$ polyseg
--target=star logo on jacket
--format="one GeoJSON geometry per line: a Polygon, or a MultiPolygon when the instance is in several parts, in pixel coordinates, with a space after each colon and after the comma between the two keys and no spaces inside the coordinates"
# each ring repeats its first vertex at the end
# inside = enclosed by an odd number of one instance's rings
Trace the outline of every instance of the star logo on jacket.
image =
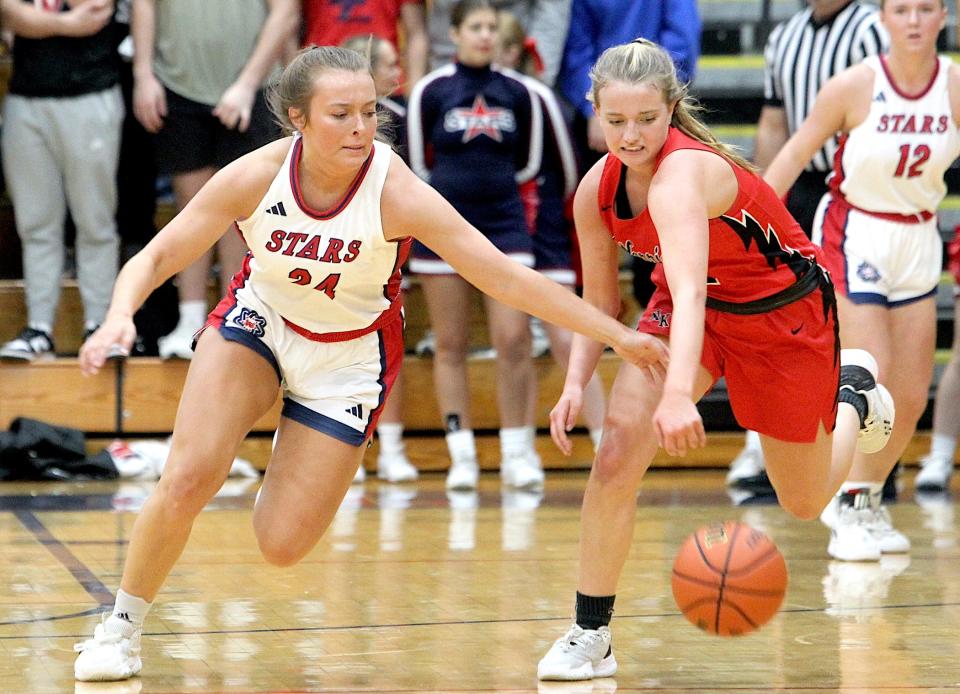
{"type": "Polygon", "coordinates": [[[477,94],[471,108],[454,108],[447,112],[444,121],[444,127],[447,132],[463,131],[462,143],[469,142],[481,135],[485,135],[497,142],[503,142],[502,132],[513,132],[516,128],[516,121],[512,111],[504,108],[488,106],[482,94],[477,94]]]}
{"type": "Polygon", "coordinates": [[[257,337],[263,337],[265,333],[266,319],[255,311],[248,308],[242,308],[239,315],[233,318],[233,322],[245,331],[257,337]]]}

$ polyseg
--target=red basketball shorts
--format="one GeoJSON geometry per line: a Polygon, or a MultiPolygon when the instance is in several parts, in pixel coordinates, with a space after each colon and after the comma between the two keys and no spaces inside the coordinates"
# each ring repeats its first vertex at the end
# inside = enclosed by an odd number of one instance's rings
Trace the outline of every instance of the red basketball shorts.
{"type": "MultiPolygon", "coordinates": [[[[797,301],[769,312],[753,315],[740,315],[707,309],[701,362],[717,382],[722,376],[726,382],[730,404],[738,423],[745,428],[787,442],[813,442],[821,425],[830,433],[835,427],[839,381],[839,339],[834,300],[820,287],[797,301]]],[[[672,300],[668,292],[658,287],[640,321],[637,330],[651,334],[668,335],[673,311],[672,300]]]]}

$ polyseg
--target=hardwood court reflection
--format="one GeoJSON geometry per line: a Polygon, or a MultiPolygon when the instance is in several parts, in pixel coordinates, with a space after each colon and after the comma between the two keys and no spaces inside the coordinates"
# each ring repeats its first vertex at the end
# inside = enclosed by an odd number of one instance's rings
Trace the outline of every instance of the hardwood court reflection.
{"type": "Polygon", "coordinates": [[[116,590],[135,509],[150,486],[91,483],[0,485],[0,571],[0,639],[5,657],[0,672],[0,692],[271,692],[275,691],[476,692],[690,692],[944,692],[960,688],[960,583],[955,506],[949,497],[913,499],[908,472],[901,502],[891,508],[897,524],[914,540],[912,554],[864,564],[831,562],[825,552],[827,530],[817,522],[800,523],[772,505],[734,507],[723,489],[723,471],[652,471],[641,489],[635,539],[618,596],[612,632],[620,670],[614,679],[583,683],[537,683],[536,662],[571,619],[583,473],[551,473],[543,495],[505,490],[495,475],[484,475],[479,493],[445,494],[442,474],[430,474],[415,485],[387,485],[372,481],[352,489],[326,537],[301,565],[288,569],[273,568],[260,559],[249,521],[257,482],[228,486],[199,517],[189,544],[149,617],[145,627],[142,676],[131,682],[105,685],[72,682],[73,643],[86,637],[116,590]],[[791,580],[782,611],[760,632],[738,639],[711,638],[689,625],[677,611],[670,592],[670,567],[681,540],[700,524],[723,518],[740,519],[772,536],[786,558],[791,580]]]}

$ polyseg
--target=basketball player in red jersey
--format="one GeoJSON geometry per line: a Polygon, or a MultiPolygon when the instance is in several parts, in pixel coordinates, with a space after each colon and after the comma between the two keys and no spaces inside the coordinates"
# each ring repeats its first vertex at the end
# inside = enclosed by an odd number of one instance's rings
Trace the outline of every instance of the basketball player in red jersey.
{"type": "Polygon", "coordinates": [[[312,549],[329,525],[350,485],[400,365],[403,350],[399,270],[413,236],[434,250],[470,282],[502,302],[610,344],[639,368],[662,368],[668,351],[656,338],[640,335],[535,272],[507,259],[382,142],[373,143],[377,128],[377,96],[367,59],[357,52],[323,46],[302,51],[287,67],[270,98],[276,117],[295,134],[259,149],[220,170],[185,207],[120,273],[105,323],[81,348],[80,365],[85,374],[98,371],[111,349],[128,352],[135,336],[132,315],[154,288],[201,255],[234,222],[251,248],[226,297],[211,314],[198,338],[173,431],[172,448],[161,479],[134,524],[115,608],[96,628],[93,638],[79,644],[74,676],[80,680],[123,680],[141,670],[140,641],[143,618],[186,543],[195,518],[223,483],[237,448],[255,422],[270,410],[282,387],[284,403],[276,444],[253,514],[253,527],[263,556],[278,567],[295,564],[312,549]]]}
{"type": "MultiPolygon", "coordinates": [[[[783,508],[801,519],[815,518],[847,475],[856,449],[877,450],[885,444],[893,424],[893,403],[885,389],[876,383],[876,362],[862,350],[840,350],[833,287],[812,245],[772,189],[753,172],[749,164],[719,142],[697,118],[668,54],[656,44],[641,39],[605,50],[592,70],[592,98],[610,153],[591,168],[577,190],[574,207],[584,269],[584,298],[611,315],[619,309],[618,249],[660,264],[653,276],[657,288],[637,329],[669,342],[671,358],[665,378],[628,366],[621,367],[612,388],[600,446],[587,485],[583,503],[575,625],[549,649],[537,668],[540,679],[578,680],[612,675],[616,670],[609,627],[618,579],[629,550],[634,527],[637,488],[659,445],[675,457],[706,444],[703,425],[695,403],[722,375],[726,379],[730,402],[741,426],[760,432],[770,478],[783,508]]],[[[551,434],[563,452],[571,450],[567,435],[580,407],[583,388],[602,352],[602,345],[575,336],[563,395],[551,414],[551,434]]]]}

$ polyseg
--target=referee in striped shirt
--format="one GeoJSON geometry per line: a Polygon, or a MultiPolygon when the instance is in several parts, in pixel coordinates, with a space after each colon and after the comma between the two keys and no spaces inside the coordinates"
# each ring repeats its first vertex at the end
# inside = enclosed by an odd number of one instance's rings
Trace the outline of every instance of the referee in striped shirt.
{"type": "MultiPolygon", "coordinates": [[[[859,0],[807,0],[808,7],[777,26],[770,35],[765,49],[764,102],[757,129],[754,162],[762,171],[770,164],[778,152],[809,114],[819,90],[833,76],[868,56],[887,51],[888,38],[879,21],[878,7],[859,0]]],[[[787,207],[807,235],[811,235],[816,210],[827,188],[826,177],[831,170],[838,145],[835,139],[826,144],[814,157],[788,193],[787,207]]],[[[754,432],[747,432],[744,448],[731,462],[726,484],[759,495],[773,493],[766,471],[759,436],[754,432]]]]}
{"type": "MultiPolygon", "coordinates": [[[[889,44],[886,34],[880,23],[877,6],[858,0],[807,0],[808,7],[777,26],[771,34],[765,48],[764,103],[758,125],[754,161],[761,169],[765,169],[788,139],[808,116],[818,91],[833,76],[868,56],[884,52],[889,44]]],[[[831,140],[814,157],[788,194],[788,209],[809,237],[817,205],[827,189],[825,179],[832,167],[838,142],[831,140]]]]}

